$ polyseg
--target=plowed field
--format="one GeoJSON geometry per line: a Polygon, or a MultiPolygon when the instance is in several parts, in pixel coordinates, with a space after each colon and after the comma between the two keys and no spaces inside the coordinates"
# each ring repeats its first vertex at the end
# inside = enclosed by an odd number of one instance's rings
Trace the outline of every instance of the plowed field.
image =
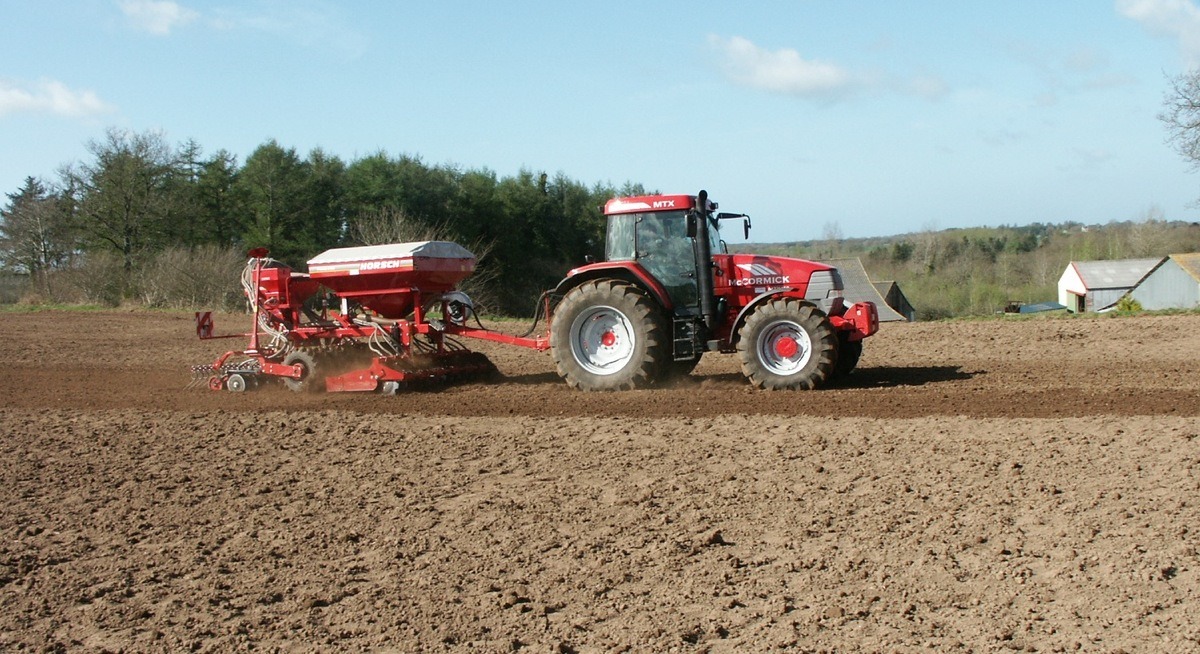
{"type": "MultiPolygon", "coordinates": [[[[424,652],[795,651],[1200,651],[1200,315],[889,324],[867,342],[859,369],[836,389],[794,393],[752,391],[733,356],[707,355],[692,376],[669,388],[612,394],[570,392],[555,374],[548,354],[489,344],[480,345],[502,372],[500,379],[398,394],[298,394],[271,386],[245,395],[186,388],[190,368],[244,341],[195,341],[190,314],[115,311],[0,313],[0,650],[93,652],[364,651],[424,652]]],[[[217,332],[247,329],[243,316],[221,316],[217,332]]]]}

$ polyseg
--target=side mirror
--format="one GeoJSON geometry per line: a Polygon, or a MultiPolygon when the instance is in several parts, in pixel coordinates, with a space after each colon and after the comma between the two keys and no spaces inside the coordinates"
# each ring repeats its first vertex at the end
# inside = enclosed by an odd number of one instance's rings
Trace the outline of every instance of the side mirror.
{"type": "Polygon", "coordinates": [[[750,217],[748,214],[740,213],[731,213],[723,212],[716,215],[718,220],[741,218],[743,219],[743,224],[744,238],[748,240],[751,223],[750,217]]]}
{"type": "Polygon", "coordinates": [[[688,212],[686,220],[687,237],[695,239],[698,233],[697,214],[694,212],[688,212]]]}

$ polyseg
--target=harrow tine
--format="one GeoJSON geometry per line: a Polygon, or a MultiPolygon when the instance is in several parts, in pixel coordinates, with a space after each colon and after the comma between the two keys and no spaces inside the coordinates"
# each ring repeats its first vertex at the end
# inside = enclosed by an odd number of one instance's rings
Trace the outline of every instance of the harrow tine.
{"type": "Polygon", "coordinates": [[[185,386],[185,389],[190,389],[206,385],[208,381],[216,372],[215,366],[206,364],[196,365],[191,367],[192,377],[191,381],[185,386]]]}

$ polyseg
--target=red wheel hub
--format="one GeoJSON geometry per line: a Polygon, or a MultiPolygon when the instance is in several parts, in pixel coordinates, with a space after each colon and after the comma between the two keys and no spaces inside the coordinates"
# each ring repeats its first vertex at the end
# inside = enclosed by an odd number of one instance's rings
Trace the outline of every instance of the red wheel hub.
{"type": "Polygon", "coordinates": [[[797,355],[799,351],[799,346],[796,340],[790,336],[786,336],[778,339],[775,343],[775,352],[782,358],[789,359],[797,355]]]}
{"type": "Polygon", "coordinates": [[[613,331],[606,331],[601,337],[600,341],[602,346],[607,347],[613,347],[617,340],[617,338],[613,331]]]}

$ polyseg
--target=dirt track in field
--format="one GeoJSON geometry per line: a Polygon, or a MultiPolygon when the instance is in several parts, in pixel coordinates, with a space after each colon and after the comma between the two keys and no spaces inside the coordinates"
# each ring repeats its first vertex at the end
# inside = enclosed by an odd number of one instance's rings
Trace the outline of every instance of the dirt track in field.
{"type": "MultiPolygon", "coordinates": [[[[806,394],[751,391],[732,356],[707,355],[691,378],[671,388],[615,394],[572,393],[556,378],[548,354],[484,344],[502,379],[384,397],[372,394],[306,395],[273,388],[239,395],[184,388],[191,364],[205,363],[241,341],[195,341],[190,315],[137,312],[0,314],[0,649],[35,651],[757,651],[786,646],[801,651],[1194,651],[1199,647],[1200,315],[885,325],[866,345],[859,370],[841,387],[806,394]]],[[[246,318],[222,316],[217,331],[245,329],[246,318]]]]}

